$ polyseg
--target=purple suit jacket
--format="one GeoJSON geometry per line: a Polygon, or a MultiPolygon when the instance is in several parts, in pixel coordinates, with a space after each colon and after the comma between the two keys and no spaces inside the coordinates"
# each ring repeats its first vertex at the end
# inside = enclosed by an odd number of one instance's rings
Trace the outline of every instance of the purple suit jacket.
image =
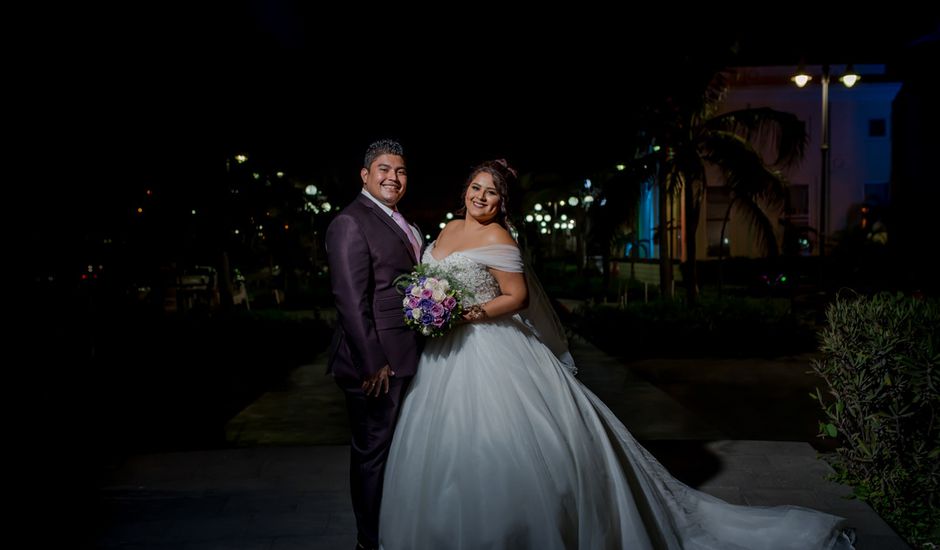
{"type": "Polygon", "coordinates": [[[332,288],[339,322],[332,342],[328,370],[336,378],[359,380],[373,374],[388,364],[398,377],[414,376],[422,342],[418,333],[405,325],[402,304],[403,297],[394,284],[395,278],[412,271],[417,261],[407,237],[394,221],[367,197],[360,195],[339,213],[327,228],[326,243],[332,288]]]}

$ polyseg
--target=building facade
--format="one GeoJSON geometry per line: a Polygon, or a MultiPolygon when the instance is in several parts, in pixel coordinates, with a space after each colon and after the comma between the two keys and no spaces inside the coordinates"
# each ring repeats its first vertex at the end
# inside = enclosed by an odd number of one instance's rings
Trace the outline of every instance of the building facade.
{"type": "MultiPolygon", "coordinates": [[[[823,107],[824,96],[820,83],[822,66],[807,67],[807,73],[814,77],[805,87],[799,88],[789,79],[795,72],[794,67],[746,67],[735,71],[722,111],[766,107],[794,114],[807,125],[808,141],[804,158],[792,166],[781,168],[790,186],[790,203],[788,212],[780,208],[767,211],[771,220],[780,220],[777,229],[777,243],[783,243],[785,227],[803,229],[800,254],[819,254],[817,233],[822,212],[825,216],[825,243],[830,246],[838,232],[859,224],[869,223],[872,212],[888,203],[891,174],[892,142],[892,104],[900,89],[900,83],[885,81],[883,65],[856,66],[862,80],[849,89],[837,80],[846,70],[845,66],[832,65],[828,94],[829,122],[829,169],[828,190],[824,198],[821,184],[824,158],[822,153],[823,107]]],[[[705,212],[700,221],[697,248],[700,259],[717,257],[721,246],[725,256],[761,257],[764,251],[756,243],[747,220],[732,208],[723,239],[721,232],[730,199],[717,173],[711,175],[705,212]]]]}

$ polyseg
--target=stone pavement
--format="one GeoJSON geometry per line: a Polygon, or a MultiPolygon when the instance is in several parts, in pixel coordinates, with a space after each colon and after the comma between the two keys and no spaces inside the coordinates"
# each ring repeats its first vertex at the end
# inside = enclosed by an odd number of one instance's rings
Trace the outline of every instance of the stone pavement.
{"type": "MultiPolygon", "coordinates": [[[[355,525],[348,494],[348,447],[342,444],[348,433],[343,414],[341,393],[323,373],[323,355],[315,363],[295,370],[287,388],[266,394],[229,423],[226,429],[232,449],[133,456],[113,471],[99,491],[96,532],[93,537],[95,548],[145,549],[232,550],[347,549],[354,547],[355,525]]],[[[851,489],[823,479],[831,470],[805,442],[733,440],[683,407],[664,392],[632,375],[622,364],[581,340],[571,346],[581,371],[579,378],[608,404],[630,429],[679,479],[730,502],[751,505],[799,504],[846,517],[858,533],[857,549],[899,549],[908,548],[866,504],[844,498],[851,489]]]]}

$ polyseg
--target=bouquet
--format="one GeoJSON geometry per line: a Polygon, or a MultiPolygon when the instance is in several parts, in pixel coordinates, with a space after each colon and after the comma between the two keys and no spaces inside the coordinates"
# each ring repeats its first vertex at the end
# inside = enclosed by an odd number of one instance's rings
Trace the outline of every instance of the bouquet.
{"type": "Polygon", "coordinates": [[[425,264],[419,264],[411,274],[400,276],[397,282],[404,295],[403,302],[403,311],[406,324],[426,336],[434,337],[442,335],[450,329],[460,317],[463,311],[461,303],[465,293],[450,282],[445,274],[434,270],[425,264]]]}

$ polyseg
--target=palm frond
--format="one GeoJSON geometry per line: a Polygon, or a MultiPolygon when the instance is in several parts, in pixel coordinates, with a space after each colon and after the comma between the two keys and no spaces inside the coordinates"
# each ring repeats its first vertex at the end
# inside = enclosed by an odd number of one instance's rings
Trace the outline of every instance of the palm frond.
{"type": "Polygon", "coordinates": [[[714,131],[707,134],[702,143],[703,157],[720,170],[727,185],[736,196],[747,197],[753,200],[763,200],[772,204],[778,204],[786,200],[788,194],[786,180],[780,172],[771,169],[765,165],[759,152],[750,143],[735,133],[724,131],[714,131]]]}
{"type": "Polygon", "coordinates": [[[750,198],[743,196],[739,196],[735,204],[735,209],[751,222],[751,226],[757,231],[754,237],[758,245],[763,247],[768,256],[773,257],[778,255],[779,249],[774,230],[773,224],[759,204],[750,198]]]}
{"type": "Polygon", "coordinates": [[[706,122],[707,129],[728,131],[742,136],[745,140],[754,144],[761,151],[766,147],[775,152],[776,157],[771,164],[786,166],[802,158],[808,138],[805,123],[794,114],[775,110],[770,108],[755,108],[729,112],[717,116],[706,122]]]}

